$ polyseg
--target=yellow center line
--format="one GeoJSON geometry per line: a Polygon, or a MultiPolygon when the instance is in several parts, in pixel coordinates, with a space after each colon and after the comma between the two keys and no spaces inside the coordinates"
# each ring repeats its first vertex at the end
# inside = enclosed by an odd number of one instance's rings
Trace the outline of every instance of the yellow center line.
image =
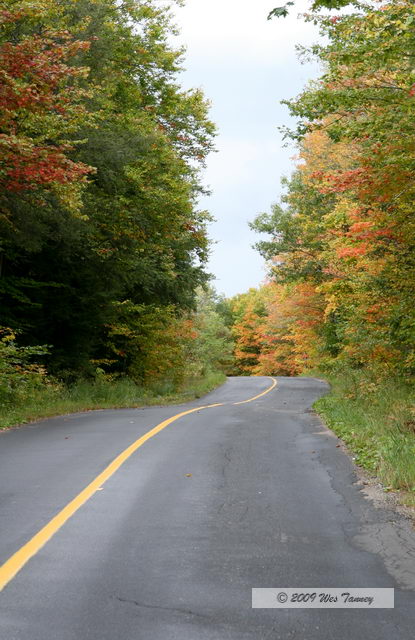
{"type": "MultiPolygon", "coordinates": [[[[84,504],[88,501],[117,470],[123,465],[126,460],[146,442],[168,426],[182,417],[201,410],[221,406],[227,403],[219,403],[193,408],[175,415],[162,422],[139,438],[121,453],[89,484],[70,502],[40,530],[24,545],[7,560],[0,568],[0,591],[8,584],[25,565],[80,508],[84,504]]],[[[271,391],[277,385],[276,381],[272,377],[273,383],[267,390],[248,400],[242,402],[232,403],[236,405],[251,402],[271,391]]]]}
{"type": "Polygon", "coordinates": [[[46,543],[87,500],[115,473],[128,458],[148,440],[153,437],[173,422],[186,415],[205,409],[222,405],[218,404],[206,405],[208,406],[197,407],[178,414],[162,422],[142,436],[121,453],[88,485],[35,535],[0,567],[0,592],[23,567],[46,543]]]}
{"type": "Polygon", "coordinates": [[[261,393],[255,396],[254,397],[244,401],[238,402],[233,403],[233,405],[239,405],[252,402],[253,401],[265,395],[274,389],[277,384],[277,382],[274,378],[270,377],[270,378],[273,382],[271,386],[261,393]]]}

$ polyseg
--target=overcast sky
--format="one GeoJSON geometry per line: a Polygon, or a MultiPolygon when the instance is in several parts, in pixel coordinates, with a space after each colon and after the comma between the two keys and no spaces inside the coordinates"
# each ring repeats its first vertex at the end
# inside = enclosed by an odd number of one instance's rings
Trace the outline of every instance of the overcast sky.
{"type": "Polygon", "coordinates": [[[214,242],[209,269],[216,277],[214,284],[218,292],[229,296],[246,291],[249,287],[258,286],[265,276],[264,261],[251,246],[258,238],[247,225],[260,212],[269,211],[272,203],[278,200],[280,192],[280,178],[293,170],[293,149],[284,148],[277,126],[290,123],[287,108],[279,104],[281,100],[296,96],[308,81],[318,75],[317,65],[301,65],[297,58],[295,45],[315,42],[318,37],[315,27],[297,18],[297,14],[311,6],[307,0],[297,0],[289,17],[267,21],[267,14],[274,7],[283,4],[283,0],[187,0],[186,6],[176,10],[176,22],[181,31],[179,41],[187,47],[186,68],[182,81],[185,87],[201,87],[212,104],[211,117],[218,127],[219,135],[216,141],[218,152],[210,156],[204,182],[211,188],[212,196],[201,200],[201,207],[209,210],[217,221],[210,226],[210,235],[214,242]]]}

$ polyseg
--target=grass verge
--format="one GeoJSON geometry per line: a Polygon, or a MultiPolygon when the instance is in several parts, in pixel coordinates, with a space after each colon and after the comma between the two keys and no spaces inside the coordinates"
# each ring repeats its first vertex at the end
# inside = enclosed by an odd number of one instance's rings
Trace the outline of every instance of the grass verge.
{"type": "Polygon", "coordinates": [[[402,504],[415,507],[415,389],[400,379],[390,379],[376,382],[366,374],[359,372],[347,371],[341,374],[325,377],[331,383],[331,393],[315,402],[314,408],[327,424],[346,444],[355,457],[356,463],[375,474],[383,485],[385,491],[399,491],[402,504]]]}
{"type": "Polygon", "coordinates": [[[2,406],[0,412],[0,430],[40,419],[70,413],[98,409],[131,408],[147,406],[177,404],[190,401],[203,396],[225,382],[226,376],[219,372],[212,372],[201,378],[192,378],[187,380],[179,390],[175,390],[173,385],[166,383],[147,388],[140,387],[131,380],[126,378],[111,381],[104,378],[93,381],[80,381],[71,386],[53,385],[44,386],[33,391],[13,405],[2,406]]]}

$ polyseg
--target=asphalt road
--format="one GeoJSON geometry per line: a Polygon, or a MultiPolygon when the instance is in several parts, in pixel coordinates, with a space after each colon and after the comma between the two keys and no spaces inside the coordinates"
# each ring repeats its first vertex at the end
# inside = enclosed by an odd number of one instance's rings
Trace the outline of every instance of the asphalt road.
{"type": "Polygon", "coordinates": [[[103,471],[115,457],[152,428],[173,415],[205,404],[226,403],[184,415],[148,440],[72,515],[7,584],[0,596],[0,640],[411,640],[415,635],[415,534],[409,522],[389,509],[375,506],[362,492],[350,462],[335,438],[309,409],[313,401],[327,390],[324,382],[308,378],[278,378],[278,387],[248,403],[236,404],[264,392],[272,382],[267,378],[231,378],[224,386],[199,401],[186,406],[91,412],[48,420],[0,434],[0,563],[4,563],[103,471]],[[251,609],[252,587],[395,587],[395,609],[334,609],[251,609]]]}

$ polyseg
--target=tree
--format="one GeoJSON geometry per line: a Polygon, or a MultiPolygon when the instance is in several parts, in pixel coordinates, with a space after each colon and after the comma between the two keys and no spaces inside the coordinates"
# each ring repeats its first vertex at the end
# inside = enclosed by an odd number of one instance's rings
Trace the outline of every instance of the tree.
{"type": "Polygon", "coordinates": [[[233,357],[234,343],[231,328],[227,325],[229,306],[227,300],[219,298],[211,286],[198,289],[197,296],[196,310],[192,316],[193,338],[188,348],[187,365],[189,370],[195,375],[205,375],[210,372],[221,371],[225,373],[233,373],[233,357]]]}
{"type": "Polygon", "coordinates": [[[238,373],[244,375],[250,375],[255,374],[258,366],[261,349],[261,329],[267,312],[263,294],[263,290],[251,288],[247,293],[238,295],[231,299],[231,307],[235,320],[232,329],[235,341],[235,366],[238,373]]]}
{"type": "Polygon", "coordinates": [[[45,29],[41,34],[33,33],[17,36],[22,22],[32,16],[33,9],[27,1],[14,4],[11,10],[3,10],[0,16],[0,63],[1,67],[0,82],[0,143],[2,151],[0,169],[0,188],[3,195],[2,205],[7,224],[13,225],[12,213],[8,209],[8,194],[35,192],[40,188],[50,188],[66,206],[70,204],[75,210],[79,210],[79,196],[85,183],[85,177],[94,170],[87,165],[71,160],[69,153],[74,147],[70,136],[88,121],[88,115],[82,101],[89,95],[81,86],[88,73],[87,68],[71,63],[77,56],[89,48],[91,42],[78,40],[65,30],[45,29]]]}

